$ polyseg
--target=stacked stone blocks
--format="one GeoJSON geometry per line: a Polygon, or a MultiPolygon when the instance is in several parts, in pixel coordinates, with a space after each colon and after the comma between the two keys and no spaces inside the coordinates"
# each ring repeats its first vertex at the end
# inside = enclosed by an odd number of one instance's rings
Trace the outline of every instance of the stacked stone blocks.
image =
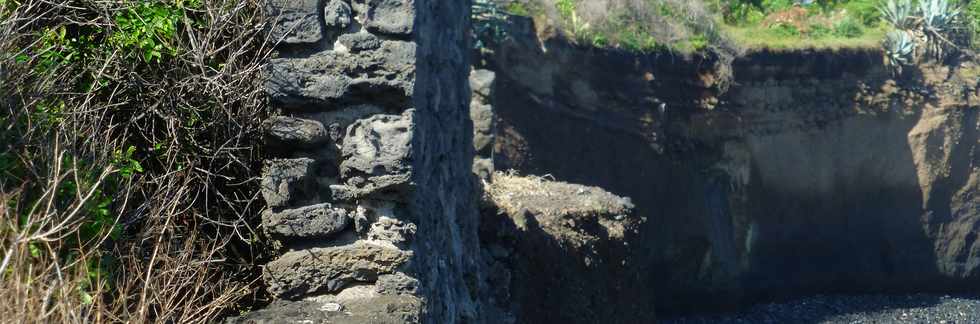
{"type": "MultiPolygon", "coordinates": [[[[397,320],[418,321],[423,307],[417,292],[418,282],[412,269],[414,235],[417,227],[406,207],[412,190],[414,118],[415,110],[411,108],[415,77],[416,44],[412,40],[415,17],[414,0],[267,0],[266,11],[274,18],[269,35],[278,45],[279,55],[269,63],[265,86],[274,104],[281,108],[283,115],[266,120],[268,145],[276,157],[265,162],[261,191],[269,208],[262,216],[262,228],[269,236],[282,242],[285,252],[265,266],[263,276],[270,292],[279,299],[300,301],[323,300],[339,301],[345,290],[369,291],[357,296],[399,304],[397,320]]],[[[343,315],[343,305],[330,308],[343,315]]]]}

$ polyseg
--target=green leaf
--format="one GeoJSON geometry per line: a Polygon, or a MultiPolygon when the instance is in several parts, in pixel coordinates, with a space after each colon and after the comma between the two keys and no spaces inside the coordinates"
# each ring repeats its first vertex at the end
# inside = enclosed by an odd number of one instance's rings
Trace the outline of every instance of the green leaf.
{"type": "Polygon", "coordinates": [[[42,252],[40,248],[36,245],[37,244],[32,242],[28,244],[29,254],[30,252],[31,257],[36,258],[42,257],[41,256],[42,252]]]}

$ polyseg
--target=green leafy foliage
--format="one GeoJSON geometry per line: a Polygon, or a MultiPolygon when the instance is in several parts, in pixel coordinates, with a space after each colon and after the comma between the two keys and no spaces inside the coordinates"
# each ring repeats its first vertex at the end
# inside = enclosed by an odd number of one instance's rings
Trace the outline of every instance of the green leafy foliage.
{"type": "Polygon", "coordinates": [[[881,13],[878,9],[878,4],[881,0],[852,0],[844,5],[844,8],[850,17],[859,21],[864,27],[872,27],[878,25],[882,18],[881,13]]]}
{"type": "Polygon", "coordinates": [[[912,16],[914,8],[912,2],[909,0],[887,0],[878,8],[885,21],[895,28],[898,29],[905,29],[910,28],[913,22],[913,18],[912,16]]]}
{"type": "Polygon", "coordinates": [[[510,3],[506,6],[505,11],[509,14],[519,16],[531,16],[535,14],[530,7],[530,5],[523,2],[515,1],[510,3]]]}
{"type": "Polygon", "coordinates": [[[178,53],[172,43],[180,18],[184,15],[182,7],[178,5],[169,5],[163,2],[141,2],[114,17],[119,30],[110,37],[110,42],[129,53],[139,53],[143,59],[149,62],[158,62],[166,56],[174,56],[178,53]]]}
{"type": "Polygon", "coordinates": [[[925,57],[944,59],[951,50],[959,50],[969,42],[968,37],[962,37],[964,25],[961,19],[964,10],[956,4],[947,0],[919,0],[917,7],[909,0],[885,0],[884,4],[879,8],[885,20],[894,29],[884,43],[888,63],[900,74],[903,66],[913,64],[925,57]]]}
{"type": "Polygon", "coordinates": [[[833,27],[833,35],[838,37],[849,38],[853,38],[858,37],[864,34],[863,24],[855,18],[849,16],[835,23],[833,27]]]}
{"type": "Polygon", "coordinates": [[[972,45],[976,48],[980,43],[980,1],[977,1],[968,1],[964,8],[965,22],[970,32],[972,40],[971,39],[972,45]]]}

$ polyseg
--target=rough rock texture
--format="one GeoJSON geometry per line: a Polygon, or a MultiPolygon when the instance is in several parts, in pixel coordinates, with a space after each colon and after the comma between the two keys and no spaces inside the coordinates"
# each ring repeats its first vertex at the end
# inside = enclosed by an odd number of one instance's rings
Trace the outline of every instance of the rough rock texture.
{"type": "Polygon", "coordinates": [[[301,204],[308,198],[312,196],[311,192],[313,188],[314,160],[305,159],[275,159],[266,161],[263,171],[263,178],[261,184],[262,190],[262,194],[268,206],[275,208],[301,204]]]}
{"type": "Polygon", "coordinates": [[[517,21],[511,38],[496,46],[489,66],[497,73],[493,101],[499,129],[494,156],[497,169],[516,169],[526,174],[549,174],[560,180],[598,186],[634,199],[637,214],[648,218],[633,246],[632,273],[645,274],[630,281],[655,295],[635,297],[635,304],[660,307],[664,314],[736,306],[758,299],[835,292],[954,292],[980,289],[980,210],[978,202],[980,129],[977,81],[980,67],[971,62],[954,62],[953,67],[920,66],[895,79],[881,63],[880,53],[868,50],[755,52],[735,60],[730,84],[718,77],[713,57],[629,53],[578,48],[558,38],[537,39],[529,23],[517,21]]]}
{"type": "Polygon", "coordinates": [[[292,238],[323,238],[331,236],[344,230],[351,224],[352,220],[345,209],[334,207],[327,203],[276,212],[268,209],[262,216],[262,226],[270,236],[283,239],[292,238]]]}
{"type": "Polygon", "coordinates": [[[375,192],[392,190],[394,187],[407,185],[412,178],[411,167],[411,157],[413,130],[413,118],[414,110],[408,110],[402,116],[392,115],[378,115],[358,121],[348,127],[348,131],[342,146],[342,161],[340,165],[340,173],[343,183],[360,193],[353,197],[357,198],[375,192]]]}
{"type": "Polygon", "coordinates": [[[283,245],[284,250],[263,268],[263,279],[276,301],[266,308],[230,321],[244,323],[479,323],[484,321],[478,301],[483,275],[480,268],[476,183],[470,169],[473,157],[472,128],[468,118],[469,89],[466,80],[470,67],[466,57],[469,1],[415,0],[323,0],[269,5],[287,17],[273,22],[273,35],[285,35],[277,57],[269,62],[264,85],[274,104],[283,109],[284,116],[268,120],[269,146],[276,158],[268,161],[263,172],[263,194],[271,209],[263,214],[263,229],[283,245]]]}
{"type": "Polygon", "coordinates": [[[492,156],[496,130],[494,121],[493,108],[490,102],[492,95],[492,86],[495,76],[493,72],[488,70],[475,70],[471,72],[469,80],[471,89],[470,118],[473,122],[474,135],[473,145],[476,152],[473,168],[474,173],[482,179],[490,179],[494,171],[493,167],[492,156]]]}
{"type": "Polygon", "coordinates": [[[418,311],[423,305],[420,299],[409,296],[377,296],[365,298],[354,298],[326,301],[307,300],[303,301],[289,301],[283,300],[277,301],[262,310],[255,311],[230,322],[244,324],[284,324],[307,323],[356,324],[392,324],[421,323],[418,311]]]}
{"type": "Polygon", "coordinates": [[[325,110],[339,103],[349,102],[374,104],[395,109],[403,109],[412,104],[409,99],[413,96],[415,79],[416,43],[407,41],[386,40],[376,49],[368,51],[350,52],[342,50],[318,52],[308,57],[292,58],[278,58],[271,61],[266,82],[266,87],[273,101],[282,105],[313,111],[325,110]]]}
{"type": "Polygon", "coordinates": [[[363,243],[356,243],[339,247],[315,248],[289,252],[266,265],[263,278],[269,286],[269,291],[277,296],[288,299],[294,299],[325,292],[335,292],[354,282],[375,282],[379,275],[392,273],[408,261],[411,256],[410,252],[363,243]]]}
{"type": "Polygon", "coordinates": [[[535,177],[523,177],[496,172],[488,189],[491,204],[483,212],[481,232],[483,251],[490,270],[489,281],[495,303],[511,312],[511,318],[501,317],[500,322],[521,323],[652,323],[655,319],[652,308],[647,307],[645,312],[636,311],[630,295],[633,289],[629,267],[630,244],[643,220],[633,214],[633,205],[628,198],[621,198],[598,188],[551,181],[535,177]]]}
{"type": "Polygon", "coordinates": [[[320,0],[266,0],[265,5],[266,12],[274,21],[271,25],[270,36],[273,40],[280,40],[284,43],[289,44],[314,43],[319,42],[323,36],[323,31],[321,27],[319,16],[319,7],[320,0]]]}
{"type": "Polygon", "coordinates": [[[370,30],[382,34],[407,35],[413,32],[415,20],[415,0],[367,0],[369,8],[365,25],[370,30]]]}
{"type": "Polygon", "coordinates": [[[266,125],[268,134],[274,141],[278,141],[280,145],[287,145],[298,146],[319,144],[328,139],[326,130],[320,122],[313,120],[282,116],[277,116],[266,121],[266,125]]]}

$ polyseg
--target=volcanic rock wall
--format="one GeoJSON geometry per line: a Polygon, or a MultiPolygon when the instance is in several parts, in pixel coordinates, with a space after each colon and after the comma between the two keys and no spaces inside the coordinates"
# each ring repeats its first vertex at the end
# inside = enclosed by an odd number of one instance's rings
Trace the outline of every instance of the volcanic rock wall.
{"type": "Polygon", "coordinates": [[[897,78],[889,73],[875,50],[757,52],[735,59],[732,80],[724,79],[714,57],[663,53],[645,55],[578,47],[557,37],[539,39],[529,22],[517,21],[509,39],[494,46],[489,67],[498,74],[492,102],[499,123],[494,166],[598,187],[632,198],[638,214],[647,218],[634,249],[631,283],[654,294],[638,296],[633,302],[656,306],[665,314],[730,307],[751,301],[815,293],[850,292],[948,292],[980,290],[980,167],[980,113],[977,82],[980,66],[969,61],[922,65],[897,78]]]}
{"type": "Polygon", "coordinates": [[[475,299],[479,281],[475,179],[470,173],[473,153],[467,81],[469,67],[467,55],[468,1],[419,0],[269,0],[266,11],[275,19],[269,32],[278,45],[279,57],[270,61],[266,87],[274,104],[282,108],[283,114],[268,121],[269,146],[276,158],[266,161],[261,190],[269,208],[261,217],[264,231],[282,243],[284,252],[264,267],[263,278],[269,290],[279,300],[265,310],[249,314],[242,320],[257,322],[328,321],[332,323],[439,323],[476,322],[481,309],[475,299]]]}

